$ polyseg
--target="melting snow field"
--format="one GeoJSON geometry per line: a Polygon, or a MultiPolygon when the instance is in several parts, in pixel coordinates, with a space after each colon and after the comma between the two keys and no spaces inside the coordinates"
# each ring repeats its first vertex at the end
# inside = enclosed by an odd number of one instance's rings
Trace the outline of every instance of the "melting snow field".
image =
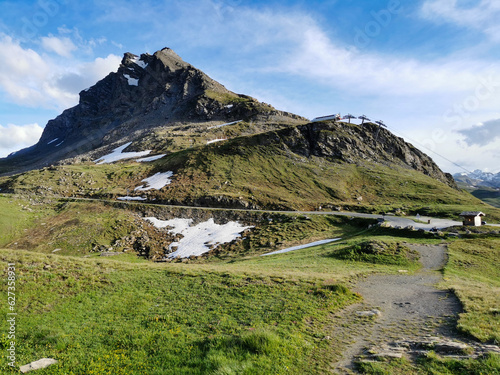
{"type": "Polygon", "coordinates": [[[342,238],[337,238],[333,239],[330,239],[322,240],[314,242],[307,244],[296,246],[276,251],[264,254],[260,256],[265,256],[270,255],[279,254],[288,252],[302,249],[320,245],[340,240],[342,238]]]}
{"type": "Polygon", "coordinates": [[[159,172],[152,176],[141,181],[146,183],[145,184],[134,189],[136,191],[145,191],[153,189],[159,190],[173,181],[169,178],[173,176],[173,171],[169,171],[163,173],[159,172]]]}
{"type": "Polygon", "coordinates": [[[219,142],[227,140],[228,139],[216,139],[208,141],[207,140],[207,144],[211,144],[217,142],[219,142]]]}
{"type": "Polygon", "coordinates": [[[157,155],[149,157],[138,159],[135,161],[140,162],[149,162],[157,160],[167,155],[165,154],[159,154],[161,155],[157,155]]]}
{"type": "Polygon", "coordinates": [[[126,196],[124,197],[120,197],[116,198],[119,200],[126,201],[144,201],[147,199],[142,197],[136,197],[126,196]]]}
{"type": "Polygon", "coordinates": [[[241,233],[248,229],[253,228],[252,226],[244,226],[237,222],[229,222],[222,225],[216,224],[212,218],[205,222],[192,226],[193,219],[173,219],[165,221],[157,219],[154,217],[145,218],[158,228],[166,228],[170,227],[169,232],[173,234],[180,234],[184,237],[177,242],[172,243],[169,247],[169,250],[177,249],[172,253],[168,254],[168,258],[174,258],[178,257],[185,258],[192,255],[197,256],[201,255],[216,247],[220,244],[227,243],[241,237],[241,233]]]}
{"type": "Polygon", "coordinates": [[[141,60],[140,59],[139,57],[135,57],[132,61],[142,68],[145,69],[148,65],[148,64],[141,60]]]}
{"type": "MultiPolygon", "coordinates": [[[[244,120],[240,120],[232,122],[219,125],[212,126],[207,128],[208,129],[214,129],[219,128],[230,125],[236,124],[243,121],[244,120]]],[[[226,106],[226,108],[230,108],[232,107],[226,106]]]]}
{"type": "Polygon", "coordinates": [[[98,164],[112,163],[117,161],[126,159],[137,158],[148,155],[151,151],[150,150],[139,152],[123,152],[123,150],[129,146],[133,142],[129,142],[113,150],[113,152],[98,159],[94,161],[98,164]]]}
{"type": "Polygon", "coordinates": [[[128,85],[133,86],[138,86],[139,79],[132,78],[130,75],[124,74],[123,75],[128,81],[128,85]]]}

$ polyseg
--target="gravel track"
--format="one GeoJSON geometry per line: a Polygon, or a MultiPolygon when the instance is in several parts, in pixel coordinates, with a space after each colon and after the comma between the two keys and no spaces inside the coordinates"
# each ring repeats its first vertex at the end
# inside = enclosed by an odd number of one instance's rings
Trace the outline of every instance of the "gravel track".
{"type": "Polygon", "coordinates": [[[423,266],[420,271],[412,275],[402,273],[397,275],[376,275],[367,277],[359,281],[354,285],[353,290],[363,296],[363,303],[351,306],[336,318],[335,326],[340,327],[334,330],[333,337],[338,340],[348,341],[347,349],[344,350],[342,359],[333,365],[335,373],[344,374],[353,373],[355,357],[363,353],[364,349],[371,346],[380,346],[391,341],[406,340],[424,340],[431,336],[438,336],[453,339],[460,338],[455,330],[456,320],[462,308],[458,298],[451,292],[437,289],[433,286],[442,280],[442,274],[438,271],[447,263],[446,245],[408,245],[413,249],[419,252],[421,262],[423,266]],[[380,315],[362,319],[356,318],[358,312],[374,310],[380,311],[380,315]]]}

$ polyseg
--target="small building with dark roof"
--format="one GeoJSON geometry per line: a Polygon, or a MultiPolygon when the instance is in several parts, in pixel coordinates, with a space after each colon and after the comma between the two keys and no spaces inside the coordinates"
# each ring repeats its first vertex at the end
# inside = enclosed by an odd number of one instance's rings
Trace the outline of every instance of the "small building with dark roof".
{"type": "Polygon", "coordinates": [[[482,219],[485,215],[484,213],[477,211],[465,211],[460,214],[460,216],[464,218],[463,223],[464,226],[481,226],[482,224],[482,219]]]}

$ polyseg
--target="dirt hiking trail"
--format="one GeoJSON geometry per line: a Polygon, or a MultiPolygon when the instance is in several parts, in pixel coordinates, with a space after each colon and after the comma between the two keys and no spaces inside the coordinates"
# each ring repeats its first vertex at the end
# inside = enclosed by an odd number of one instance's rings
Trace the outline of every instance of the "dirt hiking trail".
{"type": "Polygon", "coordinates": [[[411,276],[403,272],[397,275],[374,275],[358,281],[352,289],[363,296],[363,302],[349,307],[334,318],[332,337],[332,344],[343,346],[342,358],[332,365],[335,374],[355,374],[355,361],[362,357],[366,360],[374,360],[382,358],[397,358],[404,357],[411,358],[417,352],[411,348],[428,343],[444,343],[459,350],[462,346],[467,347],[463,338],[455,330],[457,317],[462,310],[461,304],[454,294],[433,287],[442,280],[442,275],[439,271],[447,262],[447,250],[445,245],[407,245],[419,253],[423,268],[411,276]]]}

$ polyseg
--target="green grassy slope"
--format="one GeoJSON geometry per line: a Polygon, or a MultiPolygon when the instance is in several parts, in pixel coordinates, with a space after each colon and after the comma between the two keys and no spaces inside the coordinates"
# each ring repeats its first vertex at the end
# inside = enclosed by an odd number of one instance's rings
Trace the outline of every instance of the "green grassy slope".
{"type": "Polygon", "coordinates": [[[482,200],[487,203],[495,207],[500,208],[500,191],[494,190],[495,189],[482,188],[484,189],[479,189],[471,191],[471,194],[477,198],[482,200]]]}
{"type": "Polygon", "coordinates": [[[38,202],[26,200],[21,198],[0,196],[0,208],[3,212],[0,216],[0,247],[8,247],[16,249],[24,249],[48,253],[55,251],[65,255],[86,255],[96,246],[110,247],[118,239],[131,233],[136,226],[136,215],[132,212],[115,208],[99,203],[91,202],[71,203],[47,200],[38,202]]]}
{"type": "Polygon", "coordinates": [[[464,331],[483,341],[500,342],[500,238],[496,237],[470,240],[462,240],[454,242],[449,246],[450,259],[445,269],[445,285],[452,288],[464,304],[465,313],[460,316],[459,327],[464,331]]]}
{"type": "MultiPolygon", "coordinates": [[[[17,247],[32,241],[38,251],[49,252],[56,244],[65,250],[52,255],[19,250],[0,250],[2,276],[6,279],[6,263],[14,263],[16,270],[16,309],[22,316],[17,325],[17,362],[23,364],[44,357],[56,358],[60,361],[39,374],[135,374],[139,373],[158,374],[236,373],[244,374],[299,373],[322,374],[327,372],[332,358],[337,358],[345,343],[326,340],[331,314],[360,299],[345,287],[352,280],[371,273],[396,273],[402,268],[413,272],[418,266],[412,253],[405,250],[404,242],[435,243],[440,240],[419,232],[412,233],[377,227],[367,229],[367,221],[319,217],[308,219],[303,215],[280,215],[260,226],[254,235],[229,250],[234,252],[232,257],[221,255],[189,263],[154,264],[128,254],[113,258],[77,258],[63,255],[81,255],[88,247],[87,239],[100,236],[103,241],[111,241],[119,232],[127,233],[134,224],[135,214],[125,209],[94,202],[31,202],[11,197],[0,197],[0,206],[10,219],[0,221],[0,233],[16,222],[16,229],[8,240],[21,239],[17,247]],[[342,236],[343,241],[284,254],[262,257],[254,255],[273,249],[271,242],[284,241],[286,237],[293,242],[307,241],[308,236],[315,239],[342,236]],[[384,250],[373,253],[367,246],[379,246],[380,242],[388,244],[384,250]]],[[[498,340],[498,237],[486,237],[482,239],[455,241],[450,247],[450,262],[445,271],[445,287],[454,289],[465,305],[466,312],[460,319],[460,328],[483,340],[498,340]]],[[[443,373],[461,374],[465,371],[497,371],[499,367],[496,357],[470,362],[448,362],[429,357],[417,365],[393,362],[366,369],[365,373],[381,373],[416,373],[443,373]]],[[[1,373],[11,373],[3,357],[0,366],[1,373]]],[[[4,350],[9,342],[3,334],[0,345],[4,350]]],[[[7,283],[0,285],[0,294],[6,295],[7,283]]],[[[5,314],[9,305],[1,304],[0,312],[5,314]]]]}
{"type": "MultiPolygon", "coordinates": [[[[381,228],[346,241],[274,256],[249,258],[230,262],[217,260],[204,264],[171,264],[131,263],[108,259],[85,259],[10,250],[0,250],[3,274],[7,263],[15,263],[17,277],[17,308],[24,318],[17,323],[18,363],[26,363],[42,357],[56,358],[60,361],[39,374],[102,374],[108,372],[115,374],[184,374],[213,373],[264,374],[285,373],[326,374],[332,358],[336,358],[345,343],[325,340],[331,315],[351,303],[359,301],[359,297],[349,292],[343,283],[372,272],[395,272],[403,266],[411,271],[417,266],[403,259],[393,262],[382,257],[358,259],[355,252],[374,237],[388,244],[388,255],[393,253],[395,244],[408,239],[391,237],[381,228]]],[[[497,239],[491,238],[480,242],[480,250],[463,240],[452,244],[450,267],[445,271],[446,287],[454,288],[465,303],[467,314],[460,319],[461,328],[487,341],[499,335],[495,312],[495,269],[496,253],[486,253],[498,248],[497,239]]],[[[414,364],[402,360],[363,367],[363,373],[412,374],[441,374],[494,373],[500,369],[498,358],[493,356],[475,361],[444,360],[430,356],[414,364]]],[[[3,359],[0,367],[3,373],[10,373],[3,359]]],[[[4,349],[8,342],[3,336],[0,346],[4,349]]],[[[7,306],[3,304],[0,311],[5,314],[7,306]]],[[[425,242],[437,240],[419,239],[425,242]]]]}
{"type": "MultiPolygon", "coordinates": [[[[3,274],[7,262],[15,264],[17,275],[17,311],[23,314],[16,327],[18,363],[23,364],[44,357],[56,358],[60,363],[38,373],[43,374],[203,374],[207,373],[222,374],[322,373],[329,361],[318,353],[330,350],[322,329],[327,322],[329,314],[358,299],[344,287],[332,284],[325,285],[302,281],[273,280],[263,276],[242,276],[226,273],[178,271],[174,266],[134,265],[107,260],[80,260],[73,258],[12,251],[0,251],[3,274]]],[[[11,373],[3,358],[0,367],[3,373],[11,373]]],[[[4,350],[9,343],[4,334],[0,345],[4,350]]],[[[5,315],[6,304],[2,304],[1,312],[5,315]]]]}
{"type": "Polygon", "coordinates": [[[19,199],[0,195],[0,247],[4,246],[16,238],[24,235],[24,231],[27,230],[35,225],[36,221],[46,216],[51,211],[45,205],[35,201],[27,199],[19,199]]]}

